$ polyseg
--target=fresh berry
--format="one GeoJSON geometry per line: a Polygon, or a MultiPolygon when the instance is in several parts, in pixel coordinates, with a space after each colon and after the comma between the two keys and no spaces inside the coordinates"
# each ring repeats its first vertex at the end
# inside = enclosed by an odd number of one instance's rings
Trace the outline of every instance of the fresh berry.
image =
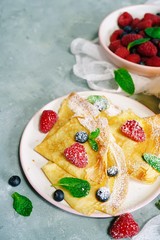
{"type": "Polygon", "coordinates": [[[142,38],[142,35],[138,34],[134,34],[130,33],[131,34],[128,34],[122,37],[121,41],[122,45],[127,47],[129,43],[141,38],[142,38]]]}
{"type": "Polygon", "coordinates": [[[135,120],[127,120],[127,122],[121,126],[121,130],[124,135],[137,142],[143,142],[145,139],[145,135],[144,131],[137,121],[135,120]]]}
{"type": "Polygon", "coordinates": [[[8,181],[9,185],[10,185],[14,187],[18,186],[21,182],[21,180],[19,176],[13,175],[15,176],[10,177],[10,179],[8,181]]]}
{"type": "Polygon", "coordinates": [[[133,31],[131,30],[133,30],[131,26],[128,25],[123,28],[124,32],[129,33],[133,31]]]}
{"type": "Polygon", "coordinates": [[[152,21],[152,25],[154,26],[158,24],[160,19],[160,17],[154,14],[150,13],[146,13],[144,16],[144,20],[151,20],[152,21]]]}
{"type": "Polygon", "coordinates": [[[41,115],[39,124],[39,128],[41,132],[46,133],[51,130],[51,129],[58,119],[58,117],[57,113],[51,110],[44,110],[41,115]]]}
{"type": "Polygon", "coordinates": [[[74,143],[74,144],[64,150],[64,154],[67,160],[71,163],[80,168],[83,168],[87,166],[88,162],[88,160],[87,155],[85,149],[83,145],[79,143],[74,143]]]}
{"type": "Polygon", "coordinates": [[[107,175],[110,177],[116,176],[118,173],[118,167],[117,166],[113,166],[107,169],[107,175]]]}
{"type": "Polygon", "coordinates": [[[136,26],[139,30],[143,30],[147,28],[152,27],[152,22],[149,18],[148,20],[141,20],[136,26]]]}
{"type": "Polygon", "coordinates": [[[133,54],[135,53],[128,55],[125,59],[131,62],[135,63],[139,63],[140,61],[140,56],[137,54],[133,54]]]}
{"type": "Polygon", "coordinates": [[[111,237],[115,239],[128,238],[135,236],[140,230],[139,226],[133,218],[133,217],[130,213],[126,213],[119,216],[115,221],[111,227],[109,231],[111,237]]]}
{"type": "Polygon", "coordinates": [[[109,45],[109,49],[113,52],[114,52],[118,49],[116,48],[119,48],[121,45],[122,47],[121,42],[120,40],[114,40],[116,41],[112,41],[109,45]]]}
{"type": "Polygon", "coordinates": [[[155,56],[157,53],[157,49],[155,45],[150,41],[143,43],[137,47],[137,51],[141,56],[150,57],[155,56]]]}
{"type": "Polygon", "coordinates": [[[76,142],[85,143],[88,139],[88,134],[87,133],[83,131],[80,131],[76,133],[75,136],[75,140],[76,142]]]}
{"type": "Polygon", "coordinates": [[[116,30],[111,34],[110,38],[110,42],[116,41],[116,40],[120,39],[120,37],[123,32],[123,30],[122,29],[118,29],[116,30]]]}
{"type": "Polygon", "coordinates": [[[96,197],[98,201],[99,200],[101,202],[105,202],[109,199],[110,195],[110,192],[108,188],[106,187],[102,187],[98,189],[96,193],[96,197]]]}
{"type": "Polygon", "coordinates": [[[55,201],[59,202],[63,200],[64,198],[64,192],[62,190],[58,189],[53,193],[53,197],[55,201]]]}
{"type": "Polygon", "coordinates": [[[126,26],[130,25],[132,22],[133,18],[130,13],[126,12],[122,13],[118,18],[118,24],[120,28],[124,28],[126,26]]]}
{"type": "Polygon", "coordinates": [[[115,52],[116,55],[122,58],[126,58],[129,54],[129,50],[125,47],[121,46],[123,47],[119,47],[115,52]]]}
{"type": "Polygon", "coordinates": [[[153,56],[153,57],[146,59],[145,64],[148,66],[156,67],[160,67],[160,57],[156,56],[153,56]]]}
{"type": "Polygon", "coordinates": [[[135,29],[137,25],[141,20],[138,18],[134,18],[131,24],[132,28],[135,29]]]}

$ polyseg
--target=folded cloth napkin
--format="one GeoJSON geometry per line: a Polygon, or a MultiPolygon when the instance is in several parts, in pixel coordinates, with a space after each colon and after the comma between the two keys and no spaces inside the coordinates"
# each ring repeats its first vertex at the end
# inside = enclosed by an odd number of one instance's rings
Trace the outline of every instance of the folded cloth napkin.
{"type": "MultiPolygon", "coordinates": [[[[107,58],[102,47],[98,44],[98,40],[96,41],[91,41],[81,38],[77,38],[72,41],[70,48],[73,55],[75,55],[76,63],[73,67],[73,71],[76,76],[87,81],[89,87],[94,90],[99,90],[126,95],[126,94],[117,84],[114,79],[114,71],[116,68],[107,58]]],[[[149,78],[130,73],[134,82],[135,86],[135,93],[143,93],[147,94],[154,95],[160,99],[160,76],[153,78],[149,78]]],[[[160,4],[160,0],[155,1],[154,0],[150,1],[145,2],[147,3],[160,4]]],[[[160,103],[159,106],[160,108],[160,103]]]]}
{"type": "Polygon", "coordinates": [[[132,240],[159,240],[160,238],[160,215],[157,215],[147,222],[139,233],[139,234],[133,237],[132,240]]]}

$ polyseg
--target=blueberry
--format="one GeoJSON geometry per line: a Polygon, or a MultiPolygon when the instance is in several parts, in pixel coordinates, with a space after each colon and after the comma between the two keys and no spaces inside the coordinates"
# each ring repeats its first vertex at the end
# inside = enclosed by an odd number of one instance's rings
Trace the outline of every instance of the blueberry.
{"type": "Polygon", "coordinates": [[[88,139],[88,134],[87,133],[83,131],[80,131],[76,133],[75,136],[75,140],[76,142],[85,143],[88,139]]]}
{"type": "Polygon", "coordinates": [[[99,200],[101,202],[105,202],[109,199],[110,195],[110,193],[109,188],[105,187],[102,187],[98,189],[96,193],[96,197],[98,201],[99,200]]]}
{"type": "Polygon", "coordinates": [[[107,169],[107,175],[110,177],[116,176],[118,173],[118,167],[117,166],[113,166],[107,169]]]}
{"type": "Polygon", "coordinates": [[[160,41],[159,39],[154,38],[152,40],[151,38],[151,42],[155,45],[158,46],[160,41]]]}
{"type": "Polygon", "coordinates": [[[59,202],[63,200],[64,198],[64,192],[62,190],[58,189],[53,193],[53,197],[55,201],[59,202]]]}
{"type": "Polygon", "coordinates": [[[160,12],[159,12],[155,14],[158,16],[160,16],[160,12]]]}
{"type": "Polygon", "coordinates": [[[10,177],[10,179],[8,181],[9,185],[10,185],[14,187],[18,186],[21,182],[21,180],[19,176],[13,175],[15,176],[10,177]]]}
{"type": "Polygon", "coordinates": [[[128,25],[129,26],[125,26],[123,29],[126,33],[130,33],[132,31],[132,27],[128,25]]]}

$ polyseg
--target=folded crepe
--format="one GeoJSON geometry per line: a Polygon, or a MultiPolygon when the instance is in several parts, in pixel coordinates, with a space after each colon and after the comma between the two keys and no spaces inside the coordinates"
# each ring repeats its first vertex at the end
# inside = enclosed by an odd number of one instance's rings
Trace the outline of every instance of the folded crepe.
{"type": "Polygon", "coordinates": [[[65,199],[71,207],[82,213],[87,215],[92,213],[94,211],[99,210],[109,214],[110,215],[115,215],[119,210],[126,196],[128,187],[128,179],[125,158],[122,150],[116,142],[110,130],[106,114],[102,113],[93,105],[86,100],[82,98],[76,93],[72,93],[63,102],[59,111],[59,119],[47,136],[35,149],[40,154],[54,164],[48,164],[42,168],[48,178],[52,183],[59,179],[61,174],[65,176],[69,174],[74,177],[87,180],[91,185],[91,190],[89,196],[77,201],[87,202],[87,205],[93,206],[93,209],[88,210],[85,204],[81,204],[77,208],[77,202],[68,192],[65,199]],[[76,132],[83,131],[90,133],[98,128],[100,129],[100,134],[96,140],[100,149],[96,152],[91,148],[88,142],[83,144],[88,157],[88,165],[84,168],[79,168],[67,161],[64,155],[64,150],[75,142],[74,137],[76,132]],[[96,198],[96,190],[102,186],[106,186],[110,188],[111,195],[108,201],[104,203],[99,202],[96,198]],[[118,166],[118,175],[115,177],[109,177],[107,174],[107,168],[110,166],[118,166]]]}

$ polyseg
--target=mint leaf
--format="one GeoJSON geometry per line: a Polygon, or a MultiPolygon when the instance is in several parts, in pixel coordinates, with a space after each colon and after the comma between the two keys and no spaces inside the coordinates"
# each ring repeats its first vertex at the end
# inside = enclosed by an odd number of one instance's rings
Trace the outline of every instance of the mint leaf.
{"type": "Polygon", "coordinates": [[[98,145],[96,141],[95,142],[95,138],[97,138],[98,137],[100,133],[100,129],[98,128],[94,131],[93,131],[89,134],[88,141],[91,147],[94,151],[98,151],[98,145]]]}
{"type": "Polygon", "coordinates": [[[88,97],[87,100],[89,102],[92,104],[93,104],[98,101],[102,99],[102,97],[98,95],[92,95],[88,97]]]}
{"type": "Polygon", "coordinates": [[[97,142],[93,139],[89,139],[88,141],[91,147],[94,151],[98,151],[98,146],[97,142]]]}
{"type": "Polygon", "coordinates": [[[122,89],[124,91],[131,95],[134,93],[135,89],[134,83],[131,76],[127,70],[123,68],[120,68],[114,71],[115,79],[115,80],[122,89]]]}
{"type": "Polygon", "coordinates": [[[160,158],[155,155],[148,153],[144,153],[142,156],[145,161],[152,167],[159,172],[160,172],[160,158]]]}
{"type": "Polygon", "coordinates": [[[88,195],[91,187],[88,181],[77,178],[69,177],[65,177],[61,179],[60,179],[56,185],[58,185],[64,188],[70,192],[73,197],[79,198],[84,197],[88,195]]]}
{"type": "Polygon", "coordinates": [[[146,34],[151,37],[154,38],[160,39],[160,27],[149,27],[151,28],[146,28],[145,31],[146,34]]]}
{"type": "Polygon", "coordinates": [[[134,41],[129,43],[127,47],[128,50],[130,50],[130,48],[135,47],[133,46],[139,45],[146,42],[150,40],[150,38],[140,38],[142,39],[138,39],[134,41]]]}
{"type": "Polygon", "coordinates": [[[89,134],[89,139],[94,139],[98,137],[100,133],[100,129],[98,127],[97,129],[89,134]]]}
{"type": "Polygon", "coordinates": [[[155,205],[160,211],[160,200],[158,200],[155,204],[155,205]]]}
{"type": "Polygon", "coordinates": [[[13,207],[17,213],[18,213],[23,216],[29,216],[31,214],[33,206],[32,207],[32,202],[26,197],[16,192],[15,192],[11,195],[14,200],[13,203],[13,207]]]}

